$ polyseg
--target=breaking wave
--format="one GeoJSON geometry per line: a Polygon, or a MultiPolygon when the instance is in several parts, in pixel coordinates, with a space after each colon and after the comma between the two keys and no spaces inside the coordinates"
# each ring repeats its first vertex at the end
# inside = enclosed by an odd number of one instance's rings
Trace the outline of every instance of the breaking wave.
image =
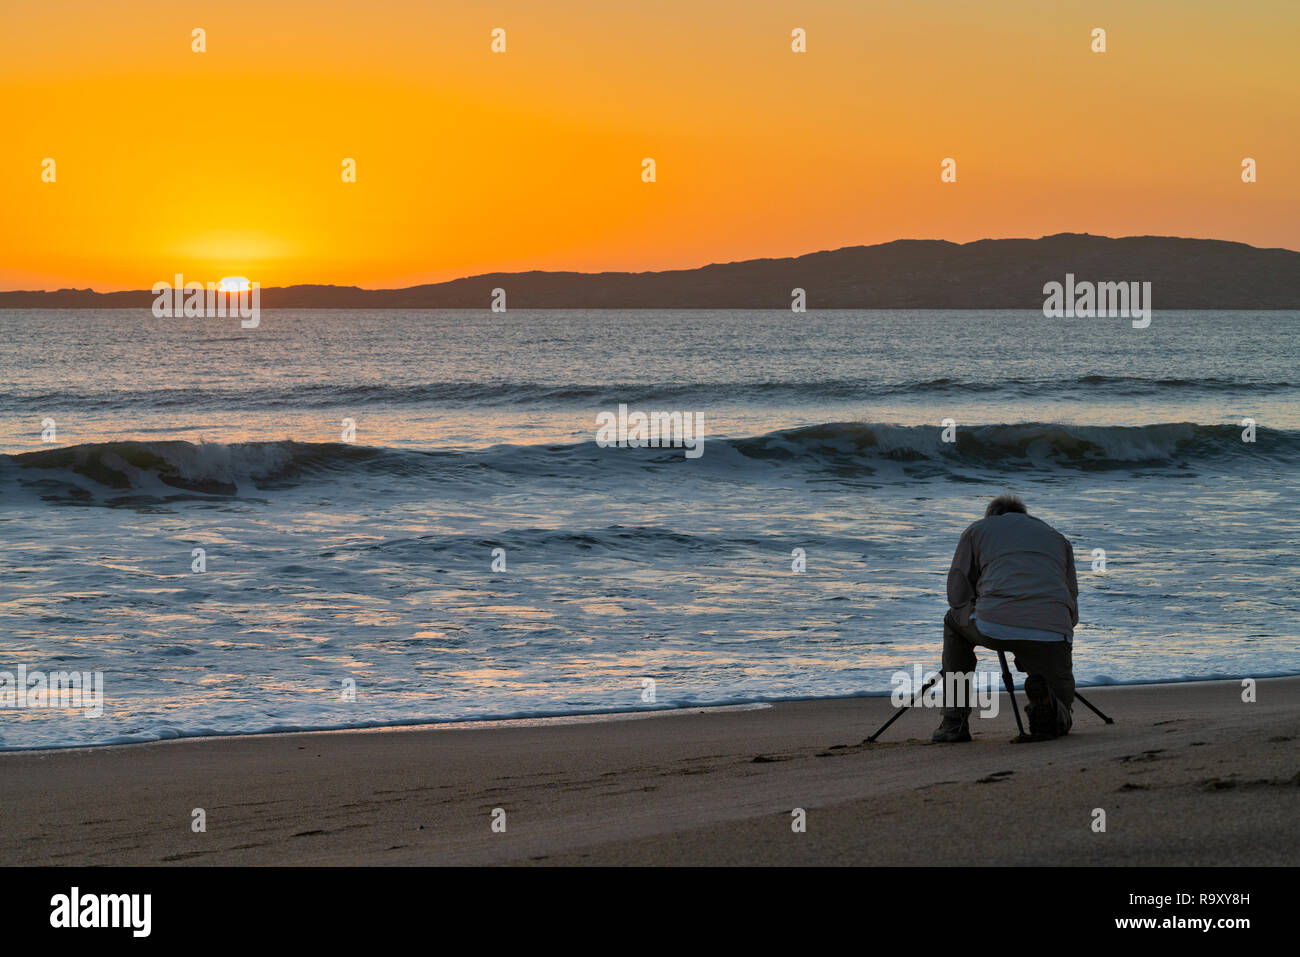
{"type": "Polygon", "coordinates": [[[1300,464],[1300,432],[1259,428],[1255,444],[1244,443],[1239,426],[1166,423],[1127,427],[1037,423],[958,426],[954,442],[944,442],[939,427],[839,422],[782,430],[752,437],[706,438],[703,458],[688,461],[680,448],[601,449],[593,441],[568,445],[502,445],[484,449],[427,451],[291,441],[195,444],[182,441],[127,441],[87,444],[0,456],[0,484],[36,487],[62,486],[75,497],[88,498],[101,491],[179,492],[205,496],[234,496],[349,478],[360,473],[439,479],[510,473],[527,478],[611,469],[658,472],[674,463],[683,468],[752,471],[766,467],[870,475],[892,466],[914,477],[958,476],[971,471],[1021,468],[1070,470],[1252,468],[1268,462],[1300,464]]]}

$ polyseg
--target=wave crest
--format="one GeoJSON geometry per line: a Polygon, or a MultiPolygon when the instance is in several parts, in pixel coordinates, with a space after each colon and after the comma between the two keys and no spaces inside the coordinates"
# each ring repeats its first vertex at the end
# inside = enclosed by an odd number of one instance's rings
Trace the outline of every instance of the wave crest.
{"type": "Polygon", "coordinates": [[[54,394],[0,390],[0,410],[54,401],[75,402],[79,408],[94,410],[132,408],[225,408],[231,406],[253,409],[436,405],[454,407],[467,405],[530,406],[540,403],[560,405],[605,405],[617,402],[710,402],[755,401],[782,402],[881,400],[895,398],[977,395],[1073,399],[1107,396],[1211,395],[1248,390],[1254,395],[1287,393],[1300,389],[1300,383],[1285,381],[1254,381],[1212,377],[1195,379],[1093,374],[1069,378],[961,379],[946,377],[888,383],[859,378],[686,383],[672,382],[583,383],[528,381],[443,381],[423,383],[296,384],[291,388],[277,386],[92,390],[54,394]]]}
{"type": "Polygon", "coordinates": [[[867,474],[892,466],[915,478],[959,474],[971,470],[1188,468],[1216,464],[1225,468],[1252,468],[1267,460],[1293,462],[1300,457],[1300,432],[1258,429],[1256,444],[1243,443],[1239,426],[1165,423],[1136,426],[1096,426],[1036,423],[957,426],[954,442],[944,442],[939,426],[905,426],[883,423],[832,422],[737,438],[706,438],[703,459],[686,461],[680,448],[600,449],[593,441],[557,446],[503,445],[485,449],[419,451],[369,447],[340,443],[260,442],[195,444],[182,441],[125,441],[79,445],[4,456],[6,477],[24,483],[61,480],[86,488],[86,480],[106,490],[176,490],[203,495],[232,496],[250,488],[263,491],[347,477],[359,472],[434,478],[507,472],[528,476],[563,475],[578,470],[662,470],[665,464],[679,463],[688,468],[720,468],[732,473],[766,467],[867,474]]]}

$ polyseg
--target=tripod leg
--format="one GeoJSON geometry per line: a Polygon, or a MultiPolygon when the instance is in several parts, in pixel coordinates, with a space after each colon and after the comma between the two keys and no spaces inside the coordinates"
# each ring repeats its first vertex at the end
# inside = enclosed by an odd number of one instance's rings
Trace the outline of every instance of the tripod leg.
{"type": "Polygon", "coordinates": [[[1080,701],[1107,724],[1113,724],[1114,720],[1103,713],[1075,690],[1075,698],[1080,701]]]}
{"type": "Polygon", "coordinates": [[[1004,651],[998,650],[1004,685],[1011,701],[1019,734],[1023,737],[1024,731],[1014,690],[1013,680],[1004,651]]]}
{"type": "Polygon", "coordinates": [[[867,743],[874,743],[879,736],[886,730],[910,707],[914,707],[921,700],[921,696],[941,678],[942,671],[928,682],[924,684],[913,700],[911,704],[903,706],[883,724],[877,732],[866,739],[867,743]]]}

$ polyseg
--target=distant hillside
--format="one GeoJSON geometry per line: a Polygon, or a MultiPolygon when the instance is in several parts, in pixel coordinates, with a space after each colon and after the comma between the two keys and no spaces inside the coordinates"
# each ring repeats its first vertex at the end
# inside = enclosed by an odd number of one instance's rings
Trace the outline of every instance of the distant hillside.
{"type": "MultiPolygon", "coordinates": [[[[1107,238],[1082,234],[1062,234],[1038,239],[982,240],[961,244],[938,240],[901,240],[873,246],[850,247],[781,259],[760,259],[663,272],[623,273],[526,272],[489,274],[393,290],[368,290],[353,286],[304,285],[261,289],[261,308],[487,308],[493,288],[505,288],[509,308],[788,308],[793,287],[806,289],[808,308],[1042,308],[1044,284],[1073,273],[1078,281],[1150,281],[1155,309],[1300,309],[1300,251],[1257,248],[1234,242],[1166,237],[1107,238]]],[[[155,297],[148,291],[106,293],[68,289],[49,292],[0,292],[0,308],[149,308],[155,297]]]]}

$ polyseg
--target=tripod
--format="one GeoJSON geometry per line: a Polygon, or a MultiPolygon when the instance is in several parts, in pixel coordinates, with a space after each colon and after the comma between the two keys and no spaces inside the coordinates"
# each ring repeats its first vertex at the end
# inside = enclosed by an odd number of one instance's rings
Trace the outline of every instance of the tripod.
{"type": "MultiPolygon", "coordinates": [[[[1012,676],[1004,650],[998,650],[1003,682],[1011,701],[1019,735],[1017,741],[1033,740],[1025,734],[1014,690],[1012,676]]],[[[942,678],[942,672],[939,672],[919,690],[911,703],[902,707],[883,724],[877,732],[866,739],[866,743],[873,743],[909,708],[917,705],[926,691],[942,678]]],[[[1114,721],[1089,702],[1085,697],[1076,690],[1075,697],[1107,724],[1113,724],[1114,721]]]]}

